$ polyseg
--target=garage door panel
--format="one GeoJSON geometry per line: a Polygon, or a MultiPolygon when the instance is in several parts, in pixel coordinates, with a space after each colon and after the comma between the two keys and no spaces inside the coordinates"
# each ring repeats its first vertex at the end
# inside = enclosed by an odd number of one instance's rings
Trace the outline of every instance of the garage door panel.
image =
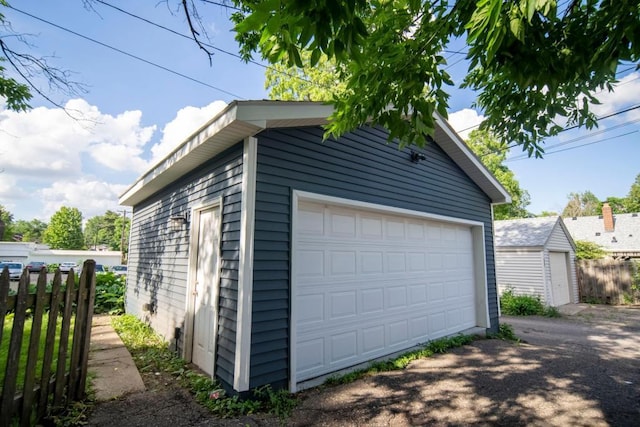
{"type": "Polygon", "coordinates": [[[297,299],[297,304],[299,312],[298,317],[298,321],[299,325],[318,323],[322,323],[325,319],[324,302],[325,298],[324,294],[317,294],[299,295],[297,299]]]}
{"type": "Polygon", "coordinates": [[[373,288],[363,289],[360,293],[361,309],[359,314],[363,315],[372,314],[376,314],[384,311],[384,289],[381,287],[377,288],[373,288]]]}
{"type": "Polygon", "coordinates": [[[329,295],[330,300],[328,306],[330,310],[329,319],[333,320],[336,319],[347,319],[351,317],[356,317],[357,313],[356,302],[357,296],[355,291],[349,291],[345,292],[337,292],[329,295]]]}
{"type": "Polygon", "coordinates": [[[297,355],[296,378],[300,381],[341,369],[475,326],[475,298],[471,227],[321,204],[304,202],[300,204],[299,216],[305,219],[297,222],[295,233],[294,273],[295,350],[297,355]],[[305,263],[317,264],[308,267],[305,263]]]}
{"type": "Polygon", "coordinates": [[[306,249],[308,250],[300,250],[296,255],[299,259],[299,271],[296,273],[301,277],[325,277],[324,259],[325,253],[323,250],[306,249]]]}
{"type": "Polygon", "coordinates": [[[330,356],[329,363],[334,366],[338,365],[341,366],[347,365],[353,362],[358,357],[358,332],[355,330],[351,330],[346,332],[333,335],[330,338],[330,356]]]}
{"type": "Polygon", "coordinates": [[[362,356],[368,356],[376,352],[380,352],[384,350],[386,344],[386,340],[385,329],[384,325],[377,325],[373,326],[362,328],[361,338],[362,337],[362,356]]]}

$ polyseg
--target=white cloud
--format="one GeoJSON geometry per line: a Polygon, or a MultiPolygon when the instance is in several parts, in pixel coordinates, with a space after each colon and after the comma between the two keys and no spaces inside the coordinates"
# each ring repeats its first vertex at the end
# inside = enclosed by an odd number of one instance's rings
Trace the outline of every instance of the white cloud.
{"type": "Polygon", "coordinates": [[[177,112],[176,117],[170,122],[166,124],[163,130],[163,136],[161,141],[151,147],[152,156],[151,165],[162,159],[172,151],[188,137],[196,131],[209,120],[213,118],[218,112],[225,108],[227,104],[223,101],[215,101],[205,107],[199,108],[190,106],[183,108],[177,112]]]}
{"type": "Polygon", "coordinates": [[[479,115],[475,110],[469,109],[462,109],[448,115],[448,122],[461,137],[466,140],[471,132],[476,129],[485,118],[483,115],[479,115]]]}
{"type": "MultiPolygon", "coordinates": [[[[611,114],[638,103],[638,93],[640,93],[640,72],[634,72],[621,79],[612,92],[605,91],[594,94],[602,104],[596,105],[592,105],[591,110],[598,116],[602,116],[611,114]]],[[[624,121],[636,119],[640,119],[640,110],[634,110],[631,112],[619,116],[620,121],[624,121]]]]}
{"type": "Polygon", "coordinates": [[[48,177],[71,177],[80,175],[81,154],[87,153],[99,163],[113,170],[119,171],[130,170],[142,171],[147,164],[140,158],[144,146],[152,137],[155,127],[141,127],[140,122],[142,113],[138,111],[128,111],[116,116],[101,113],[98,108],[81,99],[69,100],[65,106],[69,114],[59,108],[38,107],[26,112],[16,112],[5,110],[0,113],[0,122],[3,131],[0,135],[0,155],[2,159],[1,167],[9,174],[48,177]],[[5,155],[9,147],[15,147],[9,151],[11,155],[5,155]]]}
{"type": "Polygon", "coordinates": [[[76,180],[65,180],[54,182],[51,186],[39,190],[38,194],[43,203],[43,213],[45,218],[49,218],[58,210],[63,206],[78,208],[82,213],[85,220],[97,215],[103,215],[106,210],[116,210],[118,206],[118,196],[128,187],[127,185],[113,184],[108,183],[94,179],[84,178],[80,178],[76,180]]]}

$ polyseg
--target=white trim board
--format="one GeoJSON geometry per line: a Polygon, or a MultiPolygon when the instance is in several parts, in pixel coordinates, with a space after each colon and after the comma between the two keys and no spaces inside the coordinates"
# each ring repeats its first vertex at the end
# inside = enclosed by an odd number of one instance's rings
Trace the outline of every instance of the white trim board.
{"type": "Polygon", "coordinates": [[[234,382],[233,386],[236,391],[241,392],[249,390],[250,376],[250,369],[252,314],[253,270],[255,214],[257,159],[257,138],[249,137],[244,140],[242,186],[240,247],[238,281],[238,299],[234,372],[234,382]]]}

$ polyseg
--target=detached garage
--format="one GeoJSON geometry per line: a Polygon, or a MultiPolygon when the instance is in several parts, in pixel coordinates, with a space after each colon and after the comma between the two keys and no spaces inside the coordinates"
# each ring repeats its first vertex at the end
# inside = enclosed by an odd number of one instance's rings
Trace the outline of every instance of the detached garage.
{"type": "Polygon", "coordinates": [[[323,125],[332,111],[330,106],[311,102],[235,101],[142,177],[121,196],[121,204],[133,206],[126,310],[146,320],[185,357],[216,378],[230,391],[241,392],[266,384],[295,391],[325,376],[441,337],[467,331],[498,331],[498,314],[494,262],[491,205],[510,200],[506,192],[440,116],[434,139],[425,149],[398,149],[396,144],[387,144],[387,131],[378,127],[362,127],[336,140],[323,141],[323,125]]]}
{"type": "Polygon", "coordinates": [[[494,226],[495,230],[496,270],[498,287],[500,294],[510,287],[517,294],[540,296],[544,304],[556,307],[578,301],[578,290],[575,265],[575,245],[561,217],[543,217],[513,220],[495,221],[494,226]]]}

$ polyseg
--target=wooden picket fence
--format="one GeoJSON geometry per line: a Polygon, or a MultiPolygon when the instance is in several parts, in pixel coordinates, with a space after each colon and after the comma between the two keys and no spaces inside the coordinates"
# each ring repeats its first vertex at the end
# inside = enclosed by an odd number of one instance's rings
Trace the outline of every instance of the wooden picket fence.
{"type": "Polygon", "coordinates": [[[639,266],[633,261],[625,261],[606,259],[599,260],[580,260],[576,262],[577,277],[581,302],[618,305],[627,304],[640,304],[640,292],[638,288],[640,280],[638,273],[639,266]]]}
{"type": "Polygon", "coordinates": [[[30,273],[25,269],[22,273],[16,293],[10,292],[10,277],[6,268],[0,276],[0,351],[6,352],[6,366],[0,366],[4,371],[0,401],[0,427],[8,426],[18,421],[21,426],[27,426],[42,419],[50,408],[58,408],[85,397],[87,369],[96,281],[95,276],[95,261],[89,260],[84,263],[77,288],[74,273],[68,273],[65,287],[59,269],[55,274],[49,291],[47,287],[47,271],[42,271],[38,277],[35,293],[29,293],[30,273]],[[12,323],[10,336],[3,336],[5,321],[12,323]],[[41,331],[46,323],[46,331],[41,331]],[[40,362],[41,369],[36,368],[40,362]]]}

